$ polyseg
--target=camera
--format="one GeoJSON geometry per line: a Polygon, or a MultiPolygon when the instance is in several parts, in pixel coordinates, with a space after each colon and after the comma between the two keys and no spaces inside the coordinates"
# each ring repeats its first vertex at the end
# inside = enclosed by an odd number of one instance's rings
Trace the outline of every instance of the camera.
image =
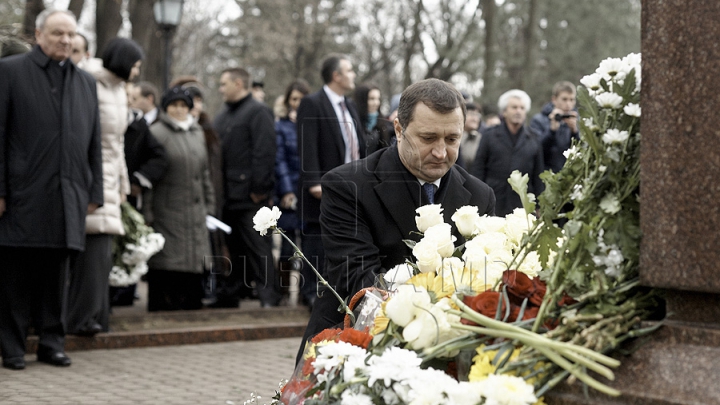
{"type": "Polygon", "coordinates": [[[574,117],[574,115],[572,114],[563,114],[557,113],[556,115],[555,113],[554,120],[557,121],[561,121],[565,119],[574,117]]]}

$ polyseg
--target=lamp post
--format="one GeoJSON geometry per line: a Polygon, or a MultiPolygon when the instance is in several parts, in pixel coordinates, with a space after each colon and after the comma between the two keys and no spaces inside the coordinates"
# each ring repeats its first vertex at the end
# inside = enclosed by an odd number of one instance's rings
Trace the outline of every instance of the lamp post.
{"type": "Polygon", "coordinates": [[[171,41],[172,32],[179,24],[181,20],[184,0],[159,0],[155,2],[153,9],[155,20],[162,31],[165,51],[164,72],[164,90],[168,89],[170,78],[170,73],[172,60],[171,41]]]}

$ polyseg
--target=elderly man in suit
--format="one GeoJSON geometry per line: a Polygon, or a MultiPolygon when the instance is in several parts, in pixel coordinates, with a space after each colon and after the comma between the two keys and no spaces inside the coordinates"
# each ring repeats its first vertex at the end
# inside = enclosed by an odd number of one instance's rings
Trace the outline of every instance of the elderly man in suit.
{"type": "MultiPolygon", "coordinates": [[[[368,149],[365,143],[365,134],[353,103],[345,94],[355,88],[355,74],[350,60],[344,55],[329,55],[322,64],[321,74],[325,84],[322,89],[303,98],[297,112],[297,129],[299,150],[301,162],[301,184],[300,207],[303,224],[303,251],[322,273],[325,258],[321,238],[321,231],[319,220],[322,195],[321,177],[330,170],[345,163],[351,162],[366,156],[368,149]]],[[[301,292],[307,304],[312,305],[316,296],[316,278],[311,270],[306,267],[302,270],[303,280],[301,292]]]]}
{"type": "Polygon", "coordinates": [[[69,59],[77,26],[75,17],[71,12],[48,9],[38,15],[36,23],[36,46],[28,53],[0,60],[0,347],[3,367],[16,370],[24,368],[25,343],[31,318],[39,337],[37,360],[57,366],[70,366],[71,360],[64,354],[65,310],[70,252],[85,249],[85,217],[103,203],[103,180],[100,129],[96,84],[92,76],[76,67],[69,59]]]}
{"type": "Polygon", "coordinates": [[[502,114],[501,124],[488,129],[482,136],[475,160],[470,169],[470,173],[488,184],[494,191],[497,200],[496,215],[503,216],[512,213],[514,209],[522,207],[520,197],[511,188],[507,180],[514,170],[518,170],[523,174],[529,174],[528,192],[538,195],[544,190],[544,186],[539,176],[544,169],[543,150],[535,134],[528,129],[525,125],[527,113],[530,109],[531,100],[527,93],[521,90],[515,89],[506,92],[499,97],[498,107],[502,114]]]}
{"type": "MultiPolygon", "coordinates": [[[[463,96],[451,85],[438,79],[429,79],[411,85],[403,92],[394,126],[397,144],[377,152],[362,160],[341,166],[327,173],[322,179],[323,196],[320,219],[323,232],[323,243],[326,250],[328,280],[342,297],[350,297],[363,288],[374,284],[376,276],[405,261],[413,254],[402,239],[418,239],[415,217],[417,207],[428,204],[442,204],[445,221],[452,224],[451,217],[458,208],[467,205],[477,206],[480,214],[494,215],[495,199],[492,189],[455,164],[463,132],[466,111],[463,96]]],[[[338,303],[334,295],[327,292],[318,299],[305,333],[305,339],[342,321],[343,314],[337,311],[338,303]]],[[[453,226],[455,236],[462,240],[457,230],[453,226]]]]}

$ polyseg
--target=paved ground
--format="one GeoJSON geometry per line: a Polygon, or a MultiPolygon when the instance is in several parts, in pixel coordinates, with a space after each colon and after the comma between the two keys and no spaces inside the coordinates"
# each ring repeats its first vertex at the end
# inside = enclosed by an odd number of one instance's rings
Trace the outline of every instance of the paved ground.
{"type": "Polygon", "coordinates": [[[250,397],[250,392],[254,391],[263,397],[259,404],[269,402],[280,379],[289,378],[293,370],[295,356],[301,338],[287,338],[255,341],[130,349],[84,351],[69,353],[74,363],[70,368],[59,368],[36,362],[34,354],[26,356],[27,368],[21,371],[13,371],[0,368],[0,404],[71,404],[75,405],[106,404],[114,405],[137,404],[175,404],[240,405],[250,397]]]}

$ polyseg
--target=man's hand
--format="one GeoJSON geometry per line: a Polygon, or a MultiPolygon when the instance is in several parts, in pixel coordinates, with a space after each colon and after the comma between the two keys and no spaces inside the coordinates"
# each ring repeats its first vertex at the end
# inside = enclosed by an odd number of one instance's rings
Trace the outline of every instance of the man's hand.
{"type": "Polygon", "coordinates": [[[564,122],[570,129],[572,133],[577,133],[577,111],[564,111],[558,108],[554,108],[549,115],[550,121],[550,127],[551,131],[557,131],[561,123],[564,122]],[[555,119],[556,114],[565,115],[572,115],[572,117],[565,118],[559,121],[555,119]]]}
{"type": "Polygon", "coordinates": [[[99,206],[98,204],[94,203],[89,203],[88,206],[87,210],[87,214],[92,214],[99,206]]]}
{"type": "Polygon", "coordinates": [[[5,211],[6,207],[5,198],[0,198],[0,217],[2,217],[2,216],[5,211]]]}
{"type": "Polygon", "coordinates": [[[316,185],[309,188],[309,191],[312,196],[318,199],[321,199],[322,195],[322,186],[320,185],[316,185]]]}
{"type": "Polygon", "coordinates": [[[267,198],[267,194],[260,194],[252,193],[251,191],[250,196],[252,200],[255,204],[258,204],[265,200],[267,198]]]}
{"type": "Polygon", "coordinates": [[[281,208],[288,209],[294,209],[294,207],[297,201],[297,197],[294,193],[290,192],[291,193],[286,193],[282,198],[279,204],[281,208]]]}

